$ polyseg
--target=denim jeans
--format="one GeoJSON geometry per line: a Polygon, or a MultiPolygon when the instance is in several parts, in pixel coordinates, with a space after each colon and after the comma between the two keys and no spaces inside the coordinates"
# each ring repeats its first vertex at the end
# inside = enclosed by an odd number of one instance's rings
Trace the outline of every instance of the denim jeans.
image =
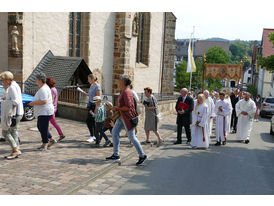
{"type": "Polygon", "coordinates": [[[16,115],[16,125],[13,127],[11,127],[7,130],[2,130],[2,134],[9,143],[12,149],[16,148],[19,149],[20,149],[20,147],[18,135],[18,123],[19,125],[21,118],[22,120],[22,115],[18,115],[17,117],[16,115]]]}
{"type": "Polygon", "coordinates": [[[40,133],[42,138],[42,142],[44,143],[48,143],[48,138],[49,140],[52,136],[48,129],[49,127],[49,121],[52,116],[53,115],[40,115],[39,117],[38,115],[37,123],[37,127],[40,133]]]}
{"type": "Polygon", "coordinates": [[[138,153],[141,157],[145,155],[145,154],[138,139],[137,139],[135,135],[135,131],[133,127],[129,132],[127,129],[124,122],[121,118],[118,118],[116,121],[112,131],[113,145],[114,154],[115,156],[119,156],[119,144],[120,146],[119,137],[120,131],[124,128],[125,128],[129,138],[131,142],[132,142],[136,149],[138,153]]]}

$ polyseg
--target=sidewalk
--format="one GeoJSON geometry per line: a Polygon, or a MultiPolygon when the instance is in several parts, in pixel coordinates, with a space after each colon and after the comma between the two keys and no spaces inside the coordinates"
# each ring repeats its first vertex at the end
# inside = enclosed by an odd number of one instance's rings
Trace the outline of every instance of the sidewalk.
{"type": "MultiPolygon", "coordinates": [[[[0,194],[14,194],[18,195],[37,194],[41,195],[60,194],[71,194],[79,189],[83,186],[99,178],[110,170],[119,166],[109,161],[105,161],[105,157],[109,156],[114,152],[112,147],[101,148],[96,148],[91,144],[86,141],[89,135],[87,127],[85,123],[61,118],[57,118],[57,121],[66,136],[66,138],[60,143],[55,144],[52,149],[45,152],[35,151],[41,144],[41,138],[36,126],[36,119],[29,122],[21,122],[19,130],[20,138],[22,142],[21,147],[22,154],[18,159],[10,160],[4,159],[4,156],[9,154],[11,150],[7,142],[0,142],[0,194]]],[[[167,141],[174,139],[171,135],[176,129],[176,115],[172,114],[165,117],[160,121],[159,128],[160,135],[167,141]]],[[[138,155],[134,147],[129,144],[129,139],[125,136],[125,131],[121,131],[120,154],[122,162],[135,156],[138,161],[138,155]]],[[[138,138],[141,142],[145,141],[145,133],[143,129],[143,124],[138,125],[138,138]]],[[[142,145],[146,152],[156,149],[156,146],[142,145]]],[[[51,134],[58,139],[58,135],[55,129],[51,127],[51,134]]],[[[156,137],[152,131],[151,136],[151,140],[156,141],[156,137]]],[[[101,144],[105,143],[103,138],[101,144]]],[[[110,136],[109,132],[105,133],[110,136]]]]}

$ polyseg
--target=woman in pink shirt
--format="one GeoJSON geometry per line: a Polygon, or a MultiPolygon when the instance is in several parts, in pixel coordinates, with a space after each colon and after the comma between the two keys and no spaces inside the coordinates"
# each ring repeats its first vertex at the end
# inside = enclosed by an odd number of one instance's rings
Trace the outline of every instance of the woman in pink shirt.
{"type": "Polygon", "coordinates": [[[53,77],[47,77],[46,82],[49,87],[50,87],[52,95],[53,102],[54,108],[54,113],[50,119],[51,124],[55,127],[59,135],[59,139],[58,142],[65,138],[65,137],[60,127],[57,123],[55,118],[55,114],[57,110],[58,97],[58,93],[56,88],[55,87],[55,83],[56,83],[53,77]]]}

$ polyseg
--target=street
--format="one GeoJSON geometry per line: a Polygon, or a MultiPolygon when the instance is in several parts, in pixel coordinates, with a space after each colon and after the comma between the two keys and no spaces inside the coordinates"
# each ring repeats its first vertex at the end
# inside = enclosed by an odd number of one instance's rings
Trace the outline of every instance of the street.
{"type": "MultiPolygon", "coordinates": [[[[176,138],[175,126],[176,115],[172,114],[162,119],[159,126],[159,132],[165,139],[164,145],[160,147],[145,145],[143,147],[149,159],[144,166],[139,167],[135,166],[138,156],[135,149],[129,142],[122,131],[121,150],[122,166],[104,160],[106,156],[112,155],[112,148],[96,148],[86,142],[87,130],[85,123],[60,118],[56,119],[66,134],[66,139],[47,152],[43,153],[35,150],[41,141],[36,126],[36,120],[28,122],[21,122],[20,129],[20,135],[22,142],[21,149],[23,153],[20,158],[10,161],[0,158],[0,194],[58,194],[91,195],[139,195],[216,195],[251,195],[274,194],[274,136],[269,135],[270,123],[270,118],[265,118],[253,123],[253,129],[249,144],[240,143],[235,140],[235,134],[229,134],[227,145],[216,147],[213,135],[211,139],[210,149],[206,150],[188,149],[186,144],[176,145],[172,144],[176,138]],[[12,177],[16,175],[16,180],[12,177]]],[[[10,148],[6,142],[1,142],[0,147],[2,156],[8,154],[10,148]]],[[[140,123],[138,137],[142,141],[146,140],[142,126],[140,123]]],[[[52,135],[57,136],[56,130],[52,129],[52,135]]],[[[155,135],[151,134],[152,141],[156,140],[155,135]]],[[[183,139],[185,142],[185,136],[183,132],[183,139]]]]}
{"type": "MultiPolygon", "coordinates": [[[[140,172],[128,180],[121,188],[112,194],[123,194],[130,195],[134,194],[147,195],[215,195],[265,195],[274,194],[274,179],[273,175],[274,169],[274,136],[269,135],[269,119],[263,119],[259,122],[254,122],[251,141],[248,145],[235,141],[235,135],[230,135],[227,145],[218,147],[213,145],[207,150],[187,149],[186,145],[173,146],[171,141],[165,147],[160,150],[160,154],[152,157],[150,162],[142,169],[136,169],[140,172]]],[[[214,137],[212,143],[215,143],[214,137]]]]}

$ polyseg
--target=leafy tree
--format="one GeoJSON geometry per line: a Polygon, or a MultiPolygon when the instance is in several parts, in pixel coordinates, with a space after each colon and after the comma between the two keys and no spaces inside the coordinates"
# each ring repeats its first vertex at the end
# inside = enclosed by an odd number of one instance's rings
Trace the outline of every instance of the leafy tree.
{"type": "Polygon", "coordinates": [[[190,77],[189,73],[186,73],[187,67],[187,62],[183,60],[177,65],[176,70],[176,77],[175,75],[176,85],[177,89],[180,90],[180,89],[186,87],[184,88],[188,88],[190,84],[190,77]]]}
{"type": "Polygon", "coordinates": [[[206,52],[206,62],[209,63],[214,63],[223,64],[230,63],[230,59],[228,54],[227,54],[225,50],[224,50],[220,47],[215,46],[213,47],[206,52]]]}
{"type": "Polygon", "coordinates": [[[247,91],[251,94],[252,94],[253,97],[256,97],[257,93],[257,89],[256,86],[255,86],[251,84],[247,84],[246,87],[247,85],[247,91]]]}
{"type": "MultiPolygon", "coordinates": [[[[226,51],[219,47],[216,46],[210,49],[206,52],[206,62],[208,63],[225,64],[230,63],[230,59],[228,53],[227,55],[226,51]]],[[[219,79],[218,78],[214,79],[209,78],[206,80],[207,84],[205,87],[210,91],[217,89],[223,88],[222,87],[222,85],[219,79]]]]}
{"type": "Polygon", "coordinates": [[[274,46],[274,32],[270,32],[268,36],[270,40],[270,43],[271,41],[274,46]]]}
{"type": "Polygon", "coordinates": [[[264,57],[259,57],[259,59],[258,64],[261,65],[261,66],[266,68],[267,71],[268,69],[268,71],[273,73],[274,71],[274,55],[270,55],[272,56],[264,57]]]}

